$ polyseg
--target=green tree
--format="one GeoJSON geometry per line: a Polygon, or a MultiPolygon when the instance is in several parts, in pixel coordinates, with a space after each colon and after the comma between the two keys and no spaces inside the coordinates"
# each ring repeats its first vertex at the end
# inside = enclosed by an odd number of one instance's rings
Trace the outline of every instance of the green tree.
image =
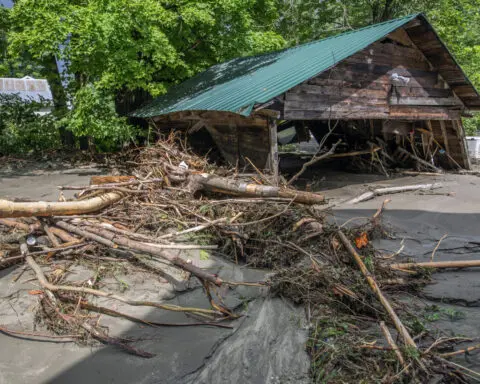
{"type": "Polygon", "coordinates": [[[8,35],[13,27],[13,23],[11,19],[11,10],[0,5],[0,77],[18,77],[20,78],[28,75],[37,78],[42,76],[43,66],[37,61],[32,59],[28,53],[24,51],[13,57],[9,55],[8,46],[8,35]]]}
{"type": "Polygon", "coordinates": [[[334,35],[346,31],[410,14],[427,10],[433,7],[440,0],[326,0],[322,1],[306,0],[279,0],[278,5],[280,16],[276,24],[278,32],[288,38],[289,45],[293,45],[334,35]]]}
{"type": "Polygon", "coordinates": [[[91,119],[78,119],[87,113],[76,110],[98,102],[100,95],[108,106],[112,98],[142,89],[154,97],[163,93],[172,85],[183,80],[214,64],[236,56],[252,54],[280,48],[285,44],[283,38],[272,31],[277,14],[274,0],[83,0],[17,0],[12,11],[11,19],[14,26],[9,33],[10,51],[18,56],[27,51],[34,59],[41,60],[46,57],[56,57],[66,62],[72,77],[68,83],[74,109],[66,125],[75,133],[87,132],[91,135],[99,137],[114,136],[119,132],[118,120],[114,121],[111,132],[99,131],[91,119]],[[86,102],[87,96],[91,97],[90,102],[86,102]]]}
{"type": "MultiPolygon", "coordinates": [[[[428,16],[442,39],[456,58],[473,84],[478,90],[480,87],[480,8],[477,0],[441,0],[439,5],[428,12],[428,16]]],[[[473,119],[464,119],[464,123],[467,134],[474,135],[480,130],[480,115],[477,114],[473,119]]]]}

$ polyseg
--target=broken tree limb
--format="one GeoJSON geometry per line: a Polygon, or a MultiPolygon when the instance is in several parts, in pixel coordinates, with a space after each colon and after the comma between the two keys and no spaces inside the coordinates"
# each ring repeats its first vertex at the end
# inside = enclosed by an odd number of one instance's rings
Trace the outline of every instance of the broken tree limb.
{"type": "Polygon", "coordinates": [[[71,235],[65,231],[59,228],[55,227],[51,226],[53,227],[49,227],[50,231],[55,235],[61,239],[63,241],[67,243],[71,243],[78,242],[81,241],[75,237],[71,235]]]}
{"type": "Polygon", "coordinates": [[[95,197],[80,201],[58,202],[45,202],[41,201],[37,202],[14,202],[6,200],[0,200],[0,218],[39,216],[70,215],[74,215],[93,212],[100,210],[120,200],[123,195],[115,192],[110,192],[95,197]]]}
{"type": "Polygon", "coordinates": [[[112,248],[116,248],[118,247],[115,243],[100,236],[98,236],[94,234],[83,230],[75,226],[62,221],[57,221],[56,225],[70,232],[76,233],[77,234],[85,238],[88,238],[102,244],[112,248]]]}
{"type": "Polygon", "coordinates": [[[378,188],[367,192],[347,202],[349,204],[354,204],[368,200],[369,200],[375,197],[387,194],[392,194],[420,190],[431,190],[440,188],[444,185],[440,183],[433,183],[431,184],[423,184],[413,185],[394,187],[378,188]]]}
{"type": "Polygon", "coordinates": [[[451,352],[447,353],[444,353],[439,356],[443,357],[449,357],[458,355],[463,354],[467,354],[472,351],[480,349],[480,344],[478,344],[464,349],[451,352]]]}
{"type": "Polygon", "coordinates": [[[106,229],[96,228],[95,230],[95,234],[83,230],[73,225],[63,222],[57,222],[58,225],[65,229],[108,246],[115,249],[119,245],[126,248],[134,250],[160,257],[169,261],[173,264],[191,273],[199,278],[213,283],[220,286],[223,282],[219,277],[211,274],[173,254],[166,250],[156,247],[157,244],[150,244],[139,242],[111,232],[106,229]]]}
{"type": "Polygon", "coordinates": [[[23,230],[29,232],[33,232],[42,228],[41,223],[31,224],[27,224],[14,219],[0,219],[0,224],[11,227],[23,230]]]}
{"type": "MultiPolygon", "coordinates": [[[[210,326],[229,329],[233,329],[233,326],[223,324],[214,322],[196,322],[174,323],[167,323],[161,322],[147,321],[137,317],[108,308],[100,306],[95,305],[91,303],[86,300],[82,299],[79,303],[80,307],[110,316],[115,317],[121,317],[133,322],[155,327],[176,327],[199,326],[210,326]]],[[[73,303],[77,303],[77,300],[67,296],[59,295],[60,299],[63,301],[67,301],[73,303]]]]}
{"type": "Polygon", "coordinates": [[[112,345],[117,346],[129,353],[138,356],[146,358],[151,358],[157,355],[135,348],[119,339],[110,337],[101,330],[94,327],[86,322],[84,322],[79,324],[80,327],[84,329],[92,335],[92,337],[103,343],[107,345],[112,345]]]}
{"type": "Polygon", "coordinates": [[[399,362],[406,372],[408,369],[405,363],[405,360],[401,352],[393,338],[387,326],[386,326],[384,321],[380,321],[380,327],[385,338],[387,342],[392,349],[395,353],[399,362]]]}
{"type": "Polygon", "coordinates": [[[383,294],[375,280],[365,265],[360,255],[356,251],[348,239],[343,232],[339,230],[337,233],[338,237],[343,244],[345,248],[352,257],[367,281],[370,287],[377,297],[393,322],[398,332],[402,337],[406,345],[418,349],[414,341],[387,299],[383,294]]]}
{"type": "Polygon", "coordinates": [[[442,171],[442,170],[438,168],[424,160],[414,155],[408,151],[400,147],[396,149],[398,150],[397,151],[409,157],[420,164],[427,168],[431,169],[436,172],[439,173],[443,172],[442,171]]]}
{"type": "Polygon", "coordinates": [[[155,302],[131,300],[118,295],[90,288],[60,285],[55,285],[47,281],[46,277],[40,267],[30,255],[25,258],[27,263],[34,272],[41,286],[47,290],[53,292],[61,291],[68,292],[75,292],[88,294],[100,297],[108,298],[122,302],[132,306],[148,306],[176,312],[188,312],[206,316],[204,315],[211,316],[217,314],[217,312],[212,310],[199,308],[182,307],[176,305],[155,303],[155,302]]]}
{"type": "MultiPolygon", "coordinates": [[[[165,244],[159,243],[149,243],[143,242],[141,243],[149,246],[161,249],[175,249],[182,250],[203,249],[207,249],[214,250],[218,249],[218,245],[203,245],[189,244],[163,243],[165,244]]],[[[84,226],[85,230],[95,235],[98,230],[92,227],[84,226]]],[[[117,232],[110,229],[107,230],[111,232],[117,232]]],[[[96,227],[99,228],[101,227],[96,227]]]]}
{"type": "Polygon", "coordinates": [[[291,185],[294,181],[295,181],[305,172],[308,167],[322,160],[332,156],[333,155],[335,151],[337,146],[341,143],[341,139],[339,139],[328,151],[320,155],[316,155],[311,159],[303,164],[299,172],[294,175],[287,183],[287,186],[291,185]]]}
{"type": "Polygon", "coordinates": [[[230,195],[243,196],[272,197],[276,197],[292,199],[295,202],[307,204],[324,204],[324,197],[323,195],[284,188],[247,183],[206,174],[201,174],[199,175],[192,175],[191,180],[204,190],[226,194],[230,195]]]}
{"type": "Polygon", "coordinates": [[[424,268],[461,268],[480,267],[480,260],[460,260],[456,261],[422,262],[417,263],[411,262],[413,263],[403,263],[391,264],[390,267],[394,269],[401,269],[424,268]]]}
{"type": "Polygon", "coordinates": [[[49,226],[45,223],[43,224],[43,228],[53,247],[59,247],[60,245],[59,241],[57,239],[53,233],[50,230],[49,226]]]}

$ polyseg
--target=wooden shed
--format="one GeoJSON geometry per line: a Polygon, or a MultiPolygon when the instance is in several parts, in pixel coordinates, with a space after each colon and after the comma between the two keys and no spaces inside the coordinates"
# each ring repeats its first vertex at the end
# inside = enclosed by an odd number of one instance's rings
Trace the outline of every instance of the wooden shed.
{"type": "Polygon", "coordinates": [[[159,128],[185,129],[189,134],[207,130],[223,157],[232,164],[248,164],[247,158],[261,169],[278,172],[278,132],[294,128],[297,140],[308,140],[312,135],[320,142],[328,136],[324,144],[327,149],[340,137],[343,143],[336,150],[338,157],[352,152],[373,153],[378,151],[385,162],[395,162],[395,156],[405,156],[405,151],[428,164],[451,168],[470,168],[461,117],[469,117],[469,111],[480,110],[480,97],[476,90],[422,13],[374,25],[332,37],[276,52],[250,57],[239,58],[217,65],[173,88],[167,93],[134,113],[136,117],[150,118],[159,128]]]}

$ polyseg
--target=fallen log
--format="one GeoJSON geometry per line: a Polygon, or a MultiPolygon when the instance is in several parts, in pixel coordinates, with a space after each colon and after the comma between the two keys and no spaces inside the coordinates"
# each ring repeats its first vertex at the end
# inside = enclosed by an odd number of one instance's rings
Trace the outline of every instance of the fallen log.
{"type": "Polygon", "coordinates": [[[414,263],[416,262],[407,263],[403,263],[391,264],[390,267],[394,269],[431,268],[463,268],[480,267],[480,260],[460,260],[456,261],[452,261],[424,262],[414,263]]]}
{"type": "Polygon", "coordinates": [[[348,239],[343,232],[339,230],[337,233],[338,237],[343,244],[345,248],[352,257],[367,281],[371,289],[376,295],[380,302],[387,312],[395,326],[398,332],[402,337],[406,345],[418,349],[414,341],[387,299],[383,294],[375,280],[365,265],[360,255],[356,251],[348,239]]]}
{"type": "Polygon", "coordinates": [[[0,200],[0,218],[39,216],[70,215],[75,215],[93,212],[100,210],[120,200],[123,195],[116,192],[109,192],[95,197],[79,201],[59,202],[45,202],[41,201],[37,202],[14,202],[6,200],[0,200]]]}
{"type": "Polygon", "coordinates": [[[440,188],[444,185],[440,183],[434,183],[430,184],[423,184],[413,185],[394,187],[378,188],[367,192],[347,202],[349,204],[354,204],[368,200],[369,200],[375,197],[387,194],[392,194],[411,191],[422,190],[431,190],[440,188]]]}
{"type": "Polygon", "coordinates": [[[199,175],[191,175],[190,180],[199,187],[198,189],[230,195],[241,196],[273,197],[286,198],[293,200],[295,202],[307,204],[323,204],[325,199],[323,195],[295,190],[291,189],[271,186],[267,186],[237,181],[207,174],[201,174],[199,175]]]}

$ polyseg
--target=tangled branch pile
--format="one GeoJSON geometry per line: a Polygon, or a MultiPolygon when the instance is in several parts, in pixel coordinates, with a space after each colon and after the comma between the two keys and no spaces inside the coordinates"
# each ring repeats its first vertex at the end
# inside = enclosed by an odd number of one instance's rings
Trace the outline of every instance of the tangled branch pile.
{"type": "Polygon", "coordinates": [[[271,286],[273,292],[305,305],[312,333],[307,348],[312,357],[312,375],[316,381],[342,382],[346,380],[421,381],[434,372],[444,375],[451,381],[463,382],[464,377],[437,353],[440,347],[452,347],[452,341],[439,343],[429,348],[420,347],[410,334],[414,330],[401,322],[407,314],[406,307],[386,298],[382,291],[414,290],[419,284],[418,277],[394,270],[370,244],[369,238],[385,235],[381,222],[382,207],[366,225],[347,230],[328,223],[325,211],[318,205],[324,201],[321,195],[271,185],[268,176],[261,173],[245,175],[234,169],[218,168],[190,152],[176,136],[172,135],[156,145],[129,153],[129,176],[93,179],[90,186],[61,188],[79,190],[75,201],[51,203],[0,201],[1,269],[24,262],[35,274],[40,285],[37,319],[57,335],[85,342],[92,338],[108,344],[113,344],[141,357],[153,357],[151,353],[133,347],[130,340],[110,337],[107,331],[99,325],[96,313],[121,317],[150,326],[190,326],[201,325],[229,327],[225,322],[242,315],[223,304],[221,287],[232,287],[238,285],[271,286]],[[148,271],[167,279],[177,290],[186,289],[176,276],[188,274],[200,282],[210,303],[210,309],[185,307],[158,302],[135,300],[104,289],[100,275],[85,282],[66,284],[63,272],[54,266],[62,260],[70,264],[81,262],[98,271],[101,262],[103,274],[107,274],[119,264],[148,271]],[[193,249],[206,250],[237,263],[271,269],[275,272],[268,282],[228,281],[192,263],[187,252],[193,249]],[[179,324],[152,323],[92,302],[91,297],[99,297],[133,306],[144,306],[187,314],[191,321],[179,324]],[[371,344],[372,330],[380,324],[387,341],[384,345],[371,344]],[[398,330],[400,347],[391,337],[383,321],[398,330]]]}

